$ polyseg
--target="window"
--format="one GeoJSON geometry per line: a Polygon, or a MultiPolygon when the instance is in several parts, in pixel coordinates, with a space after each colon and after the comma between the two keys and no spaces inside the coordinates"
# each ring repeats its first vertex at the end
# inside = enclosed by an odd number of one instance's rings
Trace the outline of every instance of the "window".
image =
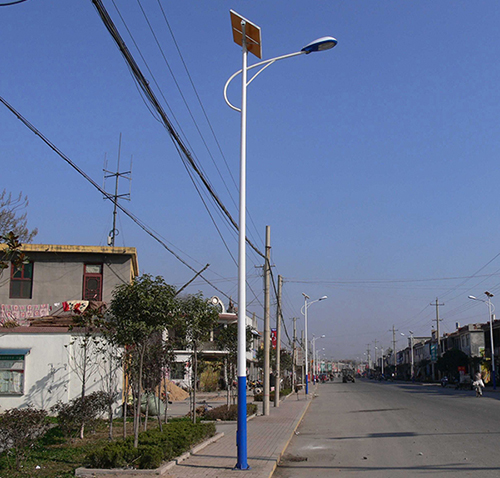
{"type": "Polygon", "coordinates": [[[84,267],[83,294],[83,300],[91,300],[102,301],[102,264],[85,264],[84,267]]]}
{"type": "Polygon", "coordinates": [[[0,395],[24,395],[24,382],[25,356],[30,350],[0,350],[0,395]]]}
{"type": "Polygon", "coordinates": [[[184,379],[185,369],[185,363],[183,362],[176,362],[172,364],[171,363],[170,376],[170,380],[182,380],[184,379]]]}
{"type": "Polygon", "coordinates": [[[27,263],[17,267],[13,264],[11,264],[10,298],[16,298],[31,299],[32,297],[33,264],[34,263],[27,263]]]}

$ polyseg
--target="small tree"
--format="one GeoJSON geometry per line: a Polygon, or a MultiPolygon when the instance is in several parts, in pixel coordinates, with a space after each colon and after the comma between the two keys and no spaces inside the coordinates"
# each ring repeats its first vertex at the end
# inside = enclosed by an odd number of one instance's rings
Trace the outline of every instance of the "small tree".
{"type": "Polygon", "coordinates": [[[36,228],[30,231],[28,230],[27,223],[27,212],[21,213],[29,204],[27,196],[23,197],[22,192],[16,197],[12,197],[11,193],[7,193],[5,189],[0,194],[0,236],[5,236],[10,233],[16,236],[18,240],[24,243],[30,243],[39,231],[36,228]]]}
{"type": "Polygon", "coordinates": [[[192,363],[193,371],[192,375],[193,379],[192,382],[193,398],[192,411],[193,423],[196,423],[196,396],[198,368],[198,354],[201,343],[208,340],[218,321],[219,314],[216,307],[203,298],[202,293],[191,295],[182,299],[180,309],[178,326],[187,346],[191,349],[193,358],[192,363]]]}
{"type": "Polygon", "coordinates": [[[5,450],[9,450],[9,453],[13,453],[15,458],[15,466],[18,471],[20,469],[22,461],[26,459],[30,452],[35,441],[47,431],[49,425],[47,419],[47,412],[43,410],[37,410],[29,407],[22,409],[15,409],[6,410],[0,417],[0,449],[5,450]]]}
{"type": "MultiPolygon", "coordinates": [[[[228,353],[224,360],[225,374],[227,393],[227,406],[229,409],[230,403],[230,392],[231,388],[229,385],[229,380],[232,384],[235,378],[235,372],[237,361],[238,335],[238,328],[237,323],[224,325],[219,328],[216,338],[217,347],[228,353]],[[231,372],[229,375],[227,371],[228,365],[231,372]]],[[[253,338],[253,328],[250,326],[246,326],[246,350],[250,351],[253,338]]]]}
{"type": "Polygon", "coordinates": [[[154,278],[147,274],[134,279],[132,283],[119,286],[114,291],[110,307],[111,315],[106,323],[107,337],[112,345],[127,348],[129,356],[129,370],[133,372],[131,377],[134,400],[134,448],[138,447],[138,440],[144,364],[148,341],[153,334],[162,332],[172,325],[177,307],[175,297],[175,288],[166,284],[162,276],[154,278]]]}

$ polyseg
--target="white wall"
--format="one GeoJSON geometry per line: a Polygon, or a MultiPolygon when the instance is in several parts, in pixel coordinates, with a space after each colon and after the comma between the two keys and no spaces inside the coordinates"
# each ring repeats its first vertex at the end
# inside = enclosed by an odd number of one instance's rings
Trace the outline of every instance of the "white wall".
{"type": "MultiPolygon", "coordinates": [[[[48,409],[59,401],[67,402],[81,394],[81,380],[78,373],[75,358],[81,357],[81,348],[72,333],[16,333],[12,332],[0,333],[0,349],[31,349],[25,360],[24,394],[22,396],[0,395],[0,411],[12,408],[22,408],[30,405],[36,408],[48,409]]],[[[100,367],[93,367],[92,372],[87,382],[86,393],[101,390],[104,385],[103,381],[108,365],[94,350],[92,356],[95,362],[100,367]]],[[[114,370],[120,394],[119,400],[121,403],[122,377],[122,369],[114,370]]]]}

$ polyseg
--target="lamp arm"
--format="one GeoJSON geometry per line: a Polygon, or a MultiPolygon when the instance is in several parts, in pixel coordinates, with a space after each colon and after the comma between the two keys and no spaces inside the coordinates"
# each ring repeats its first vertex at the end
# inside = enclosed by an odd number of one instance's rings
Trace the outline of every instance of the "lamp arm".
{"type": "MultiPolygon", "coordinates": [[[[289,54],[280,56],[259,62],[246,68],[248,70],[253,69],[262,66],[261,70],[260,70],[247,82],[247,86],[263,71],[268,67],[277,61],[301,55],[307,53],[303,51],[293,53],[289,54]]],[[[230,83],[235,77],[242,73],[242,70],[239,70],[232,75],[227,81],[224,87],[224,98],[228,106],[236,111],[241,112],[241,109],[231,104],[227,96],[227,90],[230,83]]]]}

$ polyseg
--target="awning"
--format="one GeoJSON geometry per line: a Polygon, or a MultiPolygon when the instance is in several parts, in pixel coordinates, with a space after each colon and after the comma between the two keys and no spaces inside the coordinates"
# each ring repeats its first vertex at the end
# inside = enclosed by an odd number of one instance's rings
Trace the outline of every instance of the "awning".
{"type": "Polygon", "coordinates": [[[8,356],[14,355],[18,356],[20,355],[24,355],[22,356],[29,354],[31,349],[30,348],[16,349],[8,349],[0,348],[0,358],[1,356],[10,355],[8,356]]]}

